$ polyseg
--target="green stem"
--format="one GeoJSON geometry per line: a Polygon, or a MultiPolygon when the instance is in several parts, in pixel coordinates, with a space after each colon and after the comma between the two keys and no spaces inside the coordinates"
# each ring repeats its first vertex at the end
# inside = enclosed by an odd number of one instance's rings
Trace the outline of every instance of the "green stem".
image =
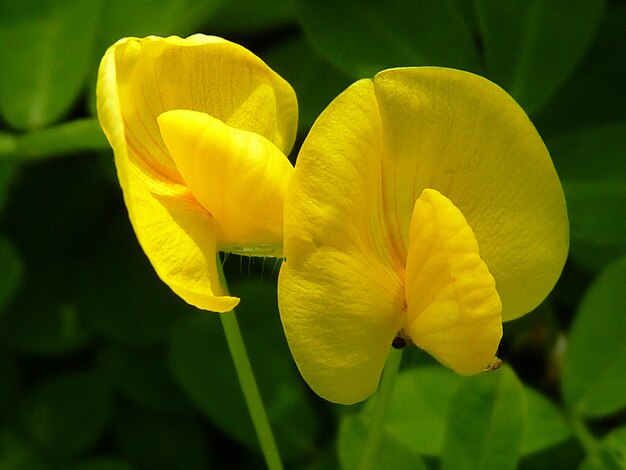
{"type": "Polygon", "coordinates": [[[110,148],[106,138],[96,118],[83,118],[58,124],[47,128],[32,130],[19,136],[0,132],[0,157],[10,158],[24,162],[33,161],[86,152],[107,150],[110,148]]]}
{"type": "Polygon", "coordinates": [[[375,461],[380,443],[383,435],[384,425],[398,374],[402,355],[402,350],[392,348],[388,357],[379,388],[368,434],[359,466],[359,470],[367,470],[375,468],[375,461]]]}
{"type": "MultiPolygon", "coordinates": [[[[282,470],[283,468],[281,460],[257,384],[253,372],[234,310],[227,313],[220,314],[222,324],[230,352],[245,400],[268,468],[272,470],[282,470]]],[[[218,256],[217,264],[221,283],[225,294],[228,292],[220,261],[218,256]]]]}
{"type": "Polygon", "coordinates": [[[568,416],[571,429],[577,439],[585,450],[586,455],[590,458],[594,458],[598,454],[599,444],[597,440],[589,430],[581,416],[574,412],[570,412],[568,416]]]}

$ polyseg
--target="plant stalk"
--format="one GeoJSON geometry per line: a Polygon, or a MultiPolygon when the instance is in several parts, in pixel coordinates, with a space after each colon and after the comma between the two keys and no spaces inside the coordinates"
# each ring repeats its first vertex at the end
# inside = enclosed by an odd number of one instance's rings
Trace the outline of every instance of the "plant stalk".
{"type": "MultiPolygon", "coordinates": [[[[250,362],[236,316],[235,310],[220,315],[223,328],[231,355],[240,384],[267,466],[269,470],[282,470],[283,466],[256,380],[250,362]]],[[[218,271],[224,294],[228,292],[219,256],[217,261],[218,271]]]]}
{"type": "Polygon", "coordinates": [[[399,370],[402,354],[402,350],[392,348],[390,352],[384,369],[379,388],[367,438],[364,447],[359,466],[359,470],[369,470],[375,468],[375,464],[378,451],[384,432],[384,425],[389,408],[399,370]]]}

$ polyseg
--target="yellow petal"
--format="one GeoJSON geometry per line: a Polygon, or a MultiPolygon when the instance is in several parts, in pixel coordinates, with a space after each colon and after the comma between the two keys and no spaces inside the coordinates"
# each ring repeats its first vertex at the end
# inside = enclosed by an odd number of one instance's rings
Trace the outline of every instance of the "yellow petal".
{"type": "Polygon", "coordinates": [[[404,322],[403,264],[399,268],[387,240],[385,214],[379,209],[382,189],[380,170],[381,130],[378,109],[371,80],[356,83],[338,97],[318,119],[302,147],[285,202],[285,220],[284,261],[279,278],[279,304],[282,322],[293,356],[304,378],[315,392],[330,401],[347,404],[363,400],[373,393],[376,388],[393,339],[404,322]]]}
{"type": "Polygon", "coordinates": [[[98,83],[99,100],[98,107],[99,119],[115,153],[116,168],[131,222],[140,243],[160,278],[178,295],[187,302],[201,309],[219,312],[232,310],[240,299],[223,295],[220,284],[217,278],[214,222],[203,208],[199,206],[186,188],[182,187],[177,197],[155,196],[149,189],[150,185],[146,183],[147,177],[130,164],[124,124],[118,101],[115,68],[110,62],[114,60],[114,55],[106,54],[99,72],[98,83]]]}
{"type": "Polygon", "coordinates": [[[97,88],[99,121],[114,150],[117,170],[132,223],[140,243],[160,277],[183,299],[199,308],[221,312],[231,310],[239,300],[225,295],[220,290],[216,269],[216,227],[208,212],[200,205],[184,182],[161,137],[156,117],[168,110],[184,108],[208,113],[236,127],[263,135],[285,152],[290,148],[295,137],[297,114],[295,95],[290,86],[254,55],[242,47],[219,38],[197,35],[187,39],[150,37],[145,39],[128,38],[120,41],[108,49],[100,65],[97,88]]]}
{"type": "Polygon", "coordinates": [[[311,253],[304,261],[296,262],[297,253],[282,266],[279,278],[279,304],[283,326],[294,358],[304,379],[317,394],[329,401],[342,404],[352,404],[366,399],[376,390],[392,341],[402,324],[404,302],[400,296],[384,290],[366,260],[355,259],[337,250],[330,249],[311,253]]]}
{"type": "Polygon", "coordinates": [[[172,290],[184,300],[197,308],[218,312],[228,312],[238,304],[240,299],[224,295],[218,278],[216,262],[215,223],[208,213],[192,199],[186,201],[155,196],[146,187],[141,176],[124,164],[123,160],[117,160],[117,168],[131,222],[141,245],[158,275],[172,290]]]}
{"type": "Polygon", "coordinates": [[[281,252],[283,233],[283,207],[285,191],[293,168],[285,155],[271,142],[261,135],[232,127],[209,115],[195,111],[173,110],[159,116],[158,121],[162,136],[186,185],[190,188],[194,196],[215,219],[218,233],[217,239],[220,249],[231,252],[241,252],[250,254],[253,248],[255,255],[281,252]]]}
{"type": "Polygon", "coordinates": [[[488,366],[494,357],[502,334],[501,315],[501,303],[495,287],[495,281],[479,254],[479,246],[470,227],[461,213],[449,199],[432,189],[425,189],[415,204],[410,229],[406,276],[407,324],[404,330],[418,346],[458,373],[466,375],[479,373],[488,366]]]}
{"type": "Polygon", "coordinates": [[[545,298],[554,285],[563,267],[568,249],[568,222],[562,189],[547,150],[527,116],[508,94],[488,80],[466,72],[436,67],[390,69],[380,73],[373,79],[384,132],[383,161],[383,176],[389,197],[388,208],[396,211],[402,237],[406,242],[410,217],[415,201],[425,188],[434,188],[449,198],[461,211],[474,231],[483,258],[495,279],[503,306],[503,319],[510,320],[530,311],[545,298]]]}
{"type": "Polygon", "coordinates": [[[295,138],[297,123],[297,107],[295,95],[291,87],[256,56],[241,46],[213,36],[195,35],[187,39],[150,37],[144,39],[130,38],[123,39],[108,49],[101,63],[99,75],[110,75],[106,85],[98,85],[98,103],[99,115],[104,115],[102,108],[113,107],[118,109],[113,122],[100,118],[105,133],[109,136],[112,128],[121,125],[130,165],[135,166],[144,176],[152,191],[166,196],[179,195],[183,181],[161,138],[156,119],[163,112],[174,109],[188,109],[207,113],[235,127],[263,135],[285,153],[289,151],[295,138]]]}
{"type": "Polygon", "coordinates": [[[562,190],[548,154],[527,116],[507,94],[491,82],[466,72],[427,67],[389,70],[379,74],[371,81],[359,81],[335,99],[316,121],[299,154],[285,206],[285,262],[279,281],[279,302],[283,323],[292,352],[305,379],[317,393],[333,401],[348,403],[366,398],[377,384],[394,330],[404,320],[404,278],[410,227],[416,200],[425,188],[436,188],[459,208],[474,232],[487,267],[494,277],[503,306],[503,317],[507,320],[526,313],[542,301],[553,286],[563,266],[568,244],[567,218],[562,190]]]}

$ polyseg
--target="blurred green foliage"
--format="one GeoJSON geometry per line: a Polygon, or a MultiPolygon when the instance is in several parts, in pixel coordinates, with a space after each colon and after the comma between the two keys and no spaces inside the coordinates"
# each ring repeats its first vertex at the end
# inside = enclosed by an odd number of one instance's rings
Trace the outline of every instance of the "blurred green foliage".
{"type": "MultiPolygon", "coordinates": [[[[378,457],[380,468],[409,469],[463,468],[582,469],[626,468],[626,86],[626,2],[604,0],[454,0],[377,2],[372,0],[110,0],[0,0],[0,329],[0,470],[62,469],[83,470],[262,468],[263,463],[216,314],[193,311],[159,282],[134,239],[116,181],[110,151],[95,118],[95,84],[98,62],[107,46],[126,35],[218,34],[254,50],[295,87],[300,105],[300,142],[320,111],[351,82],[391,66],[422,65],[451,66],[480,73],[502,86],[522,104],[546,141],[563,182],[571,224],[571,256],[555,292],[534,313],[506,325],[500,355],[508,365],[496,372],[468,379],[452,374],[415,349],[406,351],[378,457]]],[[[244,297],[238,316],[281,451],[289,469],[354,469],[366,436],[372,405],[338,407],[316,397],[299,377],[284,339],[276,307],[276,262],[230,256],[225,265],[232,292],[244,297]]]]}

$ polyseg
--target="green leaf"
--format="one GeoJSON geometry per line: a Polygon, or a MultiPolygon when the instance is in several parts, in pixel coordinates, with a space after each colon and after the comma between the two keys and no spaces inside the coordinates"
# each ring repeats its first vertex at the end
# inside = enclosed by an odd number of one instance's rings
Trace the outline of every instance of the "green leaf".
{"type": "MultiPolygon", "coordinates": [[[[30,261],[25,261],[24,278],[22,285],[4,311],[0,331],[0,344],[15,350],[32,354],[63,354],[81,348],[89,341],[91,334],[85,323],[84,317],[74,301],[71,291],[76,282],[75,272],[71,267],[71,259],[65,257],[58,263],[53,252],[30,261]]],[[[25,256],[31,256],[38,251],[25,244],[25,256]]],[[[0,270],[8,268],[8,264],[0,264],[0,270]]],[[[25,239],[17,237],[23,244],[25,239]]],[[[38,232],[41,239],[46,239],[38,232]]],[[[11,279],[7,272],[6,279],[11,279]]],[[[24,225],[29,223],[25,220],[24,225]]]]}
{"type": "MultiPolygon", "coordinates": [[[[313,454],[315,447],[315,440],[319,427],[318,417],[311,404],[308,389],[297,372],[284,337],[278,316],[275,282],[247,280],[232,284],[231,291],[242,298],[237,314],[251,362],[282,457],[287,461],[313,454]]],[[[218,426],[234,438],[252,448],[257,448],[258,444],[228,349],[218,314],[200,312],[182,319],[175,327],[170,341],[170,363],[175,377],[195,404],[218,426]]]]}
{"type": "Polygon", "coordinates": [[[617,215],[626,213],[626,183],[619,181],[564,183],[563,187],[567,201],[571,235],[571,249],[572,259],[581,266],[594,271],[600,270],[611,261],[626,252],[626,218],[617,215]]]}
{"type": "Polygon", "coordinates": [[[519,470],[569,470],[576,469],[584,457],[583,450],[577,441],[570,439],[563,443],[547,448],[543,450],[523,457],[520,462],[519,466],[519,470]]]}
{"type": "Polygon", "coordinates": [[[364,1],[348,0],[339,2],[332,0],[298,0],[298,16],[306,34],[319,53],[325,56],[341,69],[354,78],[369,77],[386,68],[402,66],[438,65],[473,71],[480,71],[480,59],[472,37],[472,33],[456,3],[449,0],[417,0],[410,2],[395,0],[384,2],[369,0],[364,1]]]}
{"type": "Polygon", "coordinates": [[[81,310],[85,312],[86,320],[96,332],[110,339],[131,345],[151,345],[161,342],[166,338],[175,319],[190,308],[160,281],[141,249],[135,238],[129,221],[123,216],[112,220],[109,227],[95,245],[92,256],[86,258],[82,273],[82,281],[79,293],[79,303],[81,310]]]}
{"type": "Polygon", "coordinates": [[[626,153],[626,123],[617,123],[610,125],[598,126],[560,134],[548,140],[548,145],[558,172],[563,182],[567,201],[571,228],[571,259],[580,266],[588,270],[597,271],[621,254],[626,253],[626,222],[615,214],[626,213],[626,168],[624,157],[626,153]]]}
{"type": "Polygon", "coordinates": [[[134,470],[135,467],[125,461],[119,459],[114,457],[98,457],[78,463],[71,467],[71,470],[134,470]]]}
{"type": "MultiPolygon", "coordinates": [[[[369,431],[369,421],[358,415],[348,415],[342,419],[339,431],[337,444],[340,463],[342,469],[349,470],[357,468],[363,452],[363,448],[369,431]]],[[[373,467],[382,469],[393,468],[411,470],[423,470],[427,469],[419,454],[399,440],[386,432],[382,438],[373,467]]]]}
{"type": "Polygon", "coordinates": [[[604,270],[587,291],[580,305],[569,335],[569,341],[564,360],[562,377],[563,395],[566,403],[575,413],[590,417],[605,416],[626,407],[626,349],[624,345],[624,331],[626,331],[626,288],[626,257],[622,257],[604,270]]]}
{"type": "MultiPolygon", "coordinates": [[[[579,470],[624,470],[626,467],[626,442],[613,442],[608,445],[604,442],[597,451],[597,452],[591,455],[588,455],[578,469],[579,470]],[[614,447],[617,443],[618,447],[614,447]]],[[[623,439],[624,436],[614,436],[618,439],[623,439]]],[[[608,437],[614,437],[612,435],[608,437]]]]}
{"type": "Polygon", "coordinates": [[[562,86],[547,105],[533,119],[543,136],[559,134],[569,131],[620,122],[626,122],[626,89],[623,85],[626,80],[626,61],[615,59],[616,45],[626,44],[626,4],[618,2],[609,2],[595,40],[586,57],[567,83],[562,86]]]}
{"type": "MultiPolygon", "coordinates": [[[[6,225],[5,232],[15,243],[24,260],[27,275],[36,270],[40,271],[53,268],[55,272],[69,269],[76,260],[83,265],[83,254],[92,248],[94,236],[101,232],[101,226],[109,224],[103,218],[105,210],[110,210],[111,196],[118,193],[119,189],[112,187],[108,178],[103,172],[98,159],[77,157],[69,160],[56,160],[42,161],[35,165],[20,165],[20,177],[11,190],[11,204],[7,205],[3,219],[6,225]]],[[[73,284],[67,284],[66,291],[73,284]]]]}
{"type": "Polygon", "coordinates": [[[626,177],[626,167],[624,157],[626,153],[626,122],[621,122],[608,125],[589,127],[569,132],[564,132],[547,140],[547,144],[560,178],[567,183],[574,182],[578,183],[592,181],[624,181],[626,177]]]}
{"type": "Polygon", "coordinates": [[[613,430],[603,439],[603,444],[608,448],[612,449],[621,455],[626,460],[626,425],[621,427],[613,430]]]}
{"type": "Polygon", "coordinates": [[[473,36],[476,37],[479,35],[479,31],[477,13],[474,0],[453,0],[463,17],[465,22],[471,30],[473,36]]]}
{"type": "Polygon", "coordinates": [[[15,157],[21,160],[38,160],[52,157],[69,155],[89,151],[108,150],[109,145],[96,118],[85,118],[72,121],[41,130],[30,132],[16,139],[15,157]]]}
{"type": "Polygon", "coordinates": [[[529,112],[533,112],[542,106],[573,72],[587,51],[604,12],[605,0],[515,0],[504,2],[488,0],[477,0],[477,5],[479,21],[490,78],[502,86],[529,112]]]}
{"type": "Polygon", "coordinates": [[[604,438],[598,451],[595,455],[588,456],[578,470],[623,470],[626,466],[626,427],[622,427],[613,430],[604,438]]]}
{"type": "MultiPolygon", "coordinates": [[[[415,461],[415,467],[406,468],[422,468],[423,464],[418,455],[440,456],[443,445],[448,412],[451,399],[463,381],[463,378],[440,366],[425,366],[402,371],[398,377],[385,423],[385,427],[376,468],[390,468],[391,456],[397,452],[399,462],[415,461]]],[[[360,458],[370,424],[375,400],[369,400],[359,413],[342,418],[337,444],[342,468],[356,468],[360,458]]],[[[404,468],[401,464],[397,468],[404,468]]]]}
{"type": "MultiPolygon", "coordinates": [[[[385,424],[385,434],[387,441],[394,442],[394,446],[403,449],[405,453],[432,456],[440,456],[442,452],[451,404],[459,388],[468,380],[443,367],[437,365],[414,368],[402,371],[398,378],[385,424]]],[[[524,429],[520,451],[523,454],[535,453],[565,441],[570,437],[571,432],[561,411],[545,397],[532,389],[524,387],[528,413],[527,424],[524,429]]],[[[365,440],[365,433],[360,431],[369,426],[372,403],[368,402],[360,413],[343,418],[338,443],[339,452],[348,455],[346,462],[352,462],[359,450],[352,450],[355,432],[365,440]],[[344,420],[348,426],[349,431],[343,430],[344,420]]]]}
{"type": "Polygon", "coordinates": [[[106,48],[122,37],[144,37],[149,35],[166,36],[174,34],[184,36],[195,32],[210,19],[223,0],[108,0],[100,18],[100,28],[98,40],[98,51],[103,54],[106,48]]]}
{"type": "Polygon", "coordinates": [[[526,402],[522,385],[510,368],[506,366],[493,373],[483,374],[470,378],[459,388],[451,403],[442,458],[442,469],[461,470],[465,469],[498,470],[515,469],[518,462],[526,416],[526,402]]]}
{"type": "Polygon", "coordinates": [[[155,470],[204,470],[211,468],[207,446],[208,439],[199,421],[192,416],[185,417],[181,416],[174,417],[136,408],[129,408],[118,414],[113,425],[113,439],[117,446],[127,458],[131,462],[139,468],[143,468],[155,470]]]}
{"type": "Polygon", "coordinates": [[[48,466],[44,462],[42,458],[19,436],[13,431],[6,429],[0,429],[0,468],[3,470],[48,470],[48,466]]]}
{"type": "Polygon", "coordinates": [[[56,376],[41,383],[29,392],[20,402],[12,419],[20,433],[25,436],[32,445],[43,453],[56,459],[66,459],[77,455],[86,450],[98,441],[104,431],[110,413],[110,395],[99,379],[92,374],[72,372],[56,376]]]}
{"type": "Polygon", "coordinates": [[[55,122],[67,113],[83,89],[92,62],[101,0],[41,0],[30,2],[18,0],[1,0],[0,5],[0,44],[4,45],[0,50],[0,61],[9,73],[0,73],[0,113],[11,126],[18,129],[30,129],[39,128],[55,122]]]}
{"type": "MultiPolygon", "coordinates": [[[[40,278],[35,281],[27,276],[25,283],[33,292],[22,289],[3,320],[3,326],[0,330],[0,343],[17,351],[38,355],[57,355],[72,352],[85,346],[91,338],[91,332],[85,324],[82,313],[72,301],[64,302],[56,297],[57,291],[63,285],[62,278],[44,284],[40,278]],[[31,293],[36,292],[37,296],[31,293]]],[[[44,277],[47,273],[40,273],[44,277]]]]}
{"type": "Polygon", "coordinates": [[[610,453],[602,453],[597,455],[590,458],[585,459],[582,464],[578,467],[578,470],[624,470],[626,462],[617,460],[617,457],[610,453]]]}
{"type": "Polygon", "coordinates": [[[2,354],[0,357],[0,410],[4,410],[5,408],[15,396],[18,386],[19,376],[18,366],[15,360],[8,355],[2,354]]]}
{"type": "Polygon", "coordinates": [[[143,349],[126,347],[119,345],[109,345],[100,349],[98,357],[98,366],[113,388],[132,401],[152,410],[171,413],[184,413],[191,411],[191,405],[171,376],[170,371],[165,360],[165,352],[160,348],[147,348],[143,349]]]}
{"type": "Polygon", "coordinates": [[[12,297],[19,287],[22,280],[23,270],[21,259],[11,242],[4,238],[0,237],[0,278],[3,282],[0,282],[0,316],[5,305],[12,297]]]}
{"type": "Polygon", "coordinates": [[[5,132],[0,131],[0,156],[3,157],[13,153],[16,146],[16,139],[12,134],[5,132]]]}
{"type": "Polygon", "coordinates": [[[174,327],[170,344],[170,363],[175,377],[194,403],[198,406],[211,421],[234,438],[250,447],[255,447],[256,441],[254,431],[235,375],[226,344],[226,340],[222,335],[219,319],[216,315],[200,312],[195,315],[180,319],[174,327]]]}
{"type": "Polygon", "coordinates": [[[317,453],[312,461],[302,467],[302,470],[340,470],[337,453],[334,442],[332,442],[323,448],[317,453]]]}
{"type": "Polygon", "coordinates": [[[572,434],[564,415],[559,408],[552,403],[549,399],[542,394],[528,387],[525,387],[525,392],[527,403],[527,420],[524,428],[521,445],[521,454],[524,455],[535,453],[559,444],[570,438],[572,434]]]}
{"type": "MultiPolygon", "coordinates": [[[[0,215],[2,214],[12,186],[16,178],[18,169],[17,164],[13,159],[5,157],[12,153],[15,145],[14,139],[11,137],[12,141],[9,147],[5,147],[7,153],[5,154],[1,153],[5,150],[0,150],[0,215]]],[[[6,135],[0,134],[0,146],[3,145],[2,140],[6,135]]]]}
{"type": "Polygon", "coordinates": [[[301,132],[309,129],[317,117],[332,100],[337,95],[351,84],[352,80],[345,74],[314,51],[302,37],[296,37],[287,41],[282,41],[262,55],[265,61],[278,73],[289,82],[296,92],[298,98],[299,112],[299,128],[301,132]]]}
{"type": "Polygon", "coordinates": [[[257,0],[230,0],[223,1],[213,17],[209,21],[209,29],[217,34],[226,37],[236,34],[244,34],[248,35],[277,29],[286,25],[295,20],[295,9],[294,2],[290,0],[265,0],[261,3],[257,0]]]}
{"type": "MultiPolygon", "coordinates": [[[[386,421],[386,432],[390,437],[416,453],[427,455],[440,455],[443,446],[446,423],[451,399],[463,381],[461,377],[449,370],[440,366],[427,366],[404,371],[399,375],[386,421]]],[[[371,410],[372,403],[368,402],[362,414],[367,415],[371,410]]]]}

